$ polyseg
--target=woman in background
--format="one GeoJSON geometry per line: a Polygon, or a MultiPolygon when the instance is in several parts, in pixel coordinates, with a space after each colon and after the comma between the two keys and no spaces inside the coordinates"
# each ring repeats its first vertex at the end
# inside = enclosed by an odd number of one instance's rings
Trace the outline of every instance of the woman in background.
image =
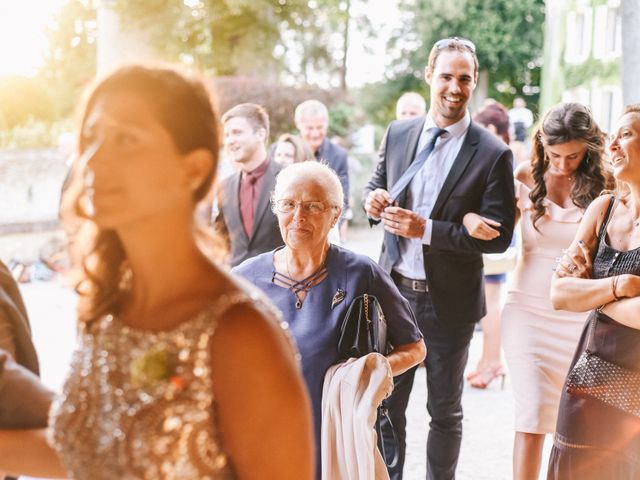
{"type": "Polygon", "coordinates": [[[552,108],[533,132],[531,162],[518,165],[515,172],[516,184],[517,217],[520,221],[522,247],[502,312],[503,345],[512,380],[516,415],[513,466],[513,475],[516,480],[538,478],[545,435],[554,431],[562,387],[586,314],[561,311],[555,311],[549,299],[552,271],[561,252],[571,243],[585,210],[607,185],[607,175],[603,166],[604,136],[587,107],[576,103],[565,103],[552,108]]]}
{"type": "Polygon", "coordinates": [[[554,431],[562,385],[586,315],[578,312],[555,311],[549,300],[551,274],[561,250],[567,248],[576,232],[585,210],[607,185],[607,176],[604,167],[604,135],[585,106],[575,103],[565,103],[557,106],[549,111],[533,134],[531,164],[520,164],[515,173],[517,184],[516,194],[519,214],[522,249],[507,296],[502,316],[505,355],[512,377],[516,416],[513,466],[515,480],[537,478],[545,435],[554,431]]]}
{"type": "Polygon", "coordinates": [[[287,166],[292,164],[315,159],[312,151],[308,144],[299,137],[288,133],[285,133],[279,137],[274,150],[274,160],[284,166],[287,166]]]}
{"type": "MultiPolygon", "coordinates": [[[[477,364],[476,369],[467,374],[466,378],[472,387],[484,389],[496,378],[501,378],[504,382],[505,372],[501,359],[500,308],[502,286],[506,280],[506,270],[484,275],[487,313],[481,320],[483,343],[481,357],[477,364]]],[[[502,104],[494,101],[485,105],[472,119],[481,125],[509,145],[509,120],[508,113],[502,104]]],[[[485,271],[492,271],[492,259],[497,257],[494,255],[484,255],[485,271]]]]}

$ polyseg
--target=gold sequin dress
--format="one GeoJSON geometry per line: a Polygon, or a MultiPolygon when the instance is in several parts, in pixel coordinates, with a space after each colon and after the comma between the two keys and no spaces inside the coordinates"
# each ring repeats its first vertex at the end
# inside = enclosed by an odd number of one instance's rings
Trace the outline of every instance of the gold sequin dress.
{"type": "Polygon", "coordinates": [[[69,475],[76,479],[231,479],[236,478],[219,436],[215,399],[212,392],[210,340],[216,329],[218,318],[233,305],[245,302],[255,303],[256,299],[240,294],[222,297],[193,318],[170,330],[156,333],[129,328],[112,315],[108,315],[80,330],[78,347],[74,354],[69,375],[62,394],[53,404],[50,419],[50,442],[57,451],[69,475]]]}

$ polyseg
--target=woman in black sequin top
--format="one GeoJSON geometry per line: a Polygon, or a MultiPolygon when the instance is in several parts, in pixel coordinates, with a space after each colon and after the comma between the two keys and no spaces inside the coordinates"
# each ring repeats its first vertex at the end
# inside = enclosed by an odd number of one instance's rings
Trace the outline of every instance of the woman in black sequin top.
{"type": "Polygon", "coordinates": [[[548,472],[548,479],[569,480],[639,479],[640,473],[640,105],[633,105],[626,108],[611,139],[609,148],[613,173],[618,183],[617,193],[600,196],[587,209],[575,239],[560,262],[552,281],[551,298],[554,308],[575,311],[592,310],[575,354],[562,396],[548,472]]]}

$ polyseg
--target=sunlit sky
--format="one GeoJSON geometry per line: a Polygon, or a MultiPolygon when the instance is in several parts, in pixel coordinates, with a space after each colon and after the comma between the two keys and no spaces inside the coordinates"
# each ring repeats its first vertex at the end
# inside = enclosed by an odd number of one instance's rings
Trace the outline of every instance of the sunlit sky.
{"type": "Polygon", "coordinates": [[[11,74],[33,76],[43,61],[43,56],[46,46],[45,27],[52,19],[55,12],[62,4],[64,0],[0,0],[0,75],[11,74]]]}
{"type": "MultiPolygon", "coordinates": [[[[45,35],[45,28],[65,0],[0,0],[0,75],[8,74],[33,76],[42,64],[47,42],[45,35]]],[[[379,37],[375,39],[364,39],[359,32],[352,32],[350,40],[348,82],[351,86],[358,86],[364,83],[380,80],[383,76],[385,66],[384,55],[385,42],[391,30],[397,23],[396,8],[391,8],[390,0],[369,0],[365,9],[379,37]],[[364,51],[364,42],[373,49],[373,53],[364,51]]],[[[353,14],[360,14],[358,2],[354,2],[352,7],[359,10],[353,14]]]]}

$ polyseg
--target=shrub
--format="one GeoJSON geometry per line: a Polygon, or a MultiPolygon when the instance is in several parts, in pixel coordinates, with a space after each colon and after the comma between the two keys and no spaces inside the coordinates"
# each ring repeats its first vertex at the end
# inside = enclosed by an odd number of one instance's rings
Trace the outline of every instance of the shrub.
{"type": "Polygon", "coordinates": [[[270,117],[271,131],[271,140],[276,139],[280,134],[295,131],[294,118],[295,107],[303,101],[314,98],[324,103],[329,108],[331,121],[334,121],[334,105],[340,109],[339,117],[335,117],[339,128],[330,132],[345,135],[342,111],[346,108],[345,98],[342,92],[335,90],[329,91],[313,86],[297,87],[268,83],[257,77],[218,77],[213,81],[219,108],[220,115],[237,104],[249,102],[261,105],[266,109],[270,117]]]}

